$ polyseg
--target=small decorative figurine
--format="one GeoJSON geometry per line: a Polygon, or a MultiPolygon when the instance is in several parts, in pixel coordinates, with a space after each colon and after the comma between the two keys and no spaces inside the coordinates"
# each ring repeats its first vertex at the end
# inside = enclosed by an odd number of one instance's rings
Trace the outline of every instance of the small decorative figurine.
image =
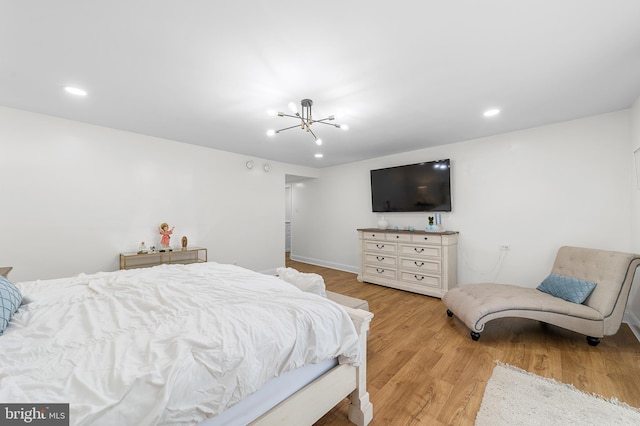
{"type": "Polygon", "coordinates": [[[428,216],[428,224],[426,228],[427,233],[428,232],[443,232],[443,227],[441,221],[441,215],[438,213],[436,213],[435,216],[428,216]],[[434,220],[435,218],[435,222],[434,224],[434,220]]]}
{"type": "Polygon", "coordinates": [[[181,240],[181,246],[184,251],[185,249],[186,251],[187,247],[188,240],[186,236],[183,236],[181,240]]]}
{"type": "Polygon", "coordinates": [[[159,233],[162,235],[161,240],[161,244],[164,249],[170,249],[170,235],[172,234],[175,227],[171,227],[170,231],[169,229],[169,225],[166,223],[162,223],[159,228],[159,233]]]}
{"type": "Polygon", "coordinates": [[[144,241],[140,243],[137,254],[141,254],[148,253],[146,246],[144,241]]]}

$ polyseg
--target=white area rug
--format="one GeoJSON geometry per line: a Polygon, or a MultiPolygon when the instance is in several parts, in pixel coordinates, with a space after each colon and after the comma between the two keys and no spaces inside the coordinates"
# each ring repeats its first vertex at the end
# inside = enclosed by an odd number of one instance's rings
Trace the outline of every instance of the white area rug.
{"type": "Polygon", "coordinates": [[[614,399],[608,400],[600,396],[585,393],[568,384],[564,384],[548,378],[544,378],[509,365],[498,362],[486,387],[481,406],[476,418],[475,426],[558,425],[631,425],[636,426],[640,425],[640,411],[614,399]]]}

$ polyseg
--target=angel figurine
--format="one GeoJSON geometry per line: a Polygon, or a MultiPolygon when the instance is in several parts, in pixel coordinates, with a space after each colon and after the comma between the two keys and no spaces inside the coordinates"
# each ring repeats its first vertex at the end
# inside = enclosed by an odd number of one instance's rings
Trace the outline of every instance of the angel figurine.
{"type": "Polygon", "coordinates": [[[161,240],[161,245],[167,250],[170,246],[170,235],[172,234],[175,227],[171,227],[171,229],[169,229],[169,225],[166,223],[162,223],[159,228],[159,233],[162,235],[161,240]]]}

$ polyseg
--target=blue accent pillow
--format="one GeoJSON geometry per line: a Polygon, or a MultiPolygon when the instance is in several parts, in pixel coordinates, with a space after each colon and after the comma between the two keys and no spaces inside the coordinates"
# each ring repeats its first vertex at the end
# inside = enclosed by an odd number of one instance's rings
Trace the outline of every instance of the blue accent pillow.
{"type": "Polygon", "coordinates": [[[585,281],[570,277],[557,274],[550,274],[537,288],[538,290],[574,303],[582,304],[591,293],[596,286],[596,282],[585,281]]]}
{"type": "Polygon", "coordinates": [[[22,297],[21,293],[17,287],[4,277],[0,275],[0,335],[2,335],[8,324],[13,314],[19,307],[22,301],[22,297]]]}

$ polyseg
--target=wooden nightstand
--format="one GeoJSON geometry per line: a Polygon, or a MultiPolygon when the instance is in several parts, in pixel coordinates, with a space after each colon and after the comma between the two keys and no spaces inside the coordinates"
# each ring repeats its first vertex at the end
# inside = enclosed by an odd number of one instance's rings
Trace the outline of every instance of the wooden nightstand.
{"type": "Polygon", "coordinates": [[[14,268],[10,266],[8,267],[0,267],[0,275],[5,277],[7,279],[9,272],[14,268]]]}

